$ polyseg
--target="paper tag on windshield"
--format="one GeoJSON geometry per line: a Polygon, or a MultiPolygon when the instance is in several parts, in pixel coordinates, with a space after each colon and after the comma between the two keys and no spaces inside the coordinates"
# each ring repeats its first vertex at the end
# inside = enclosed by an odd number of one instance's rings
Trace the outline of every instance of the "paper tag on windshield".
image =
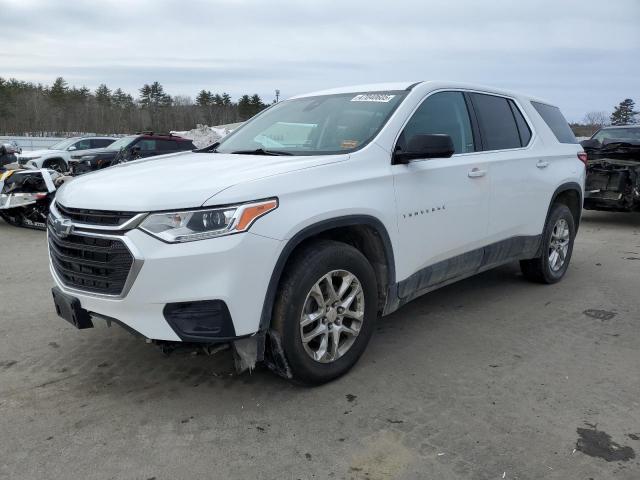
{"type": "Polygon", "coordinates": [[[371,94],[361,94],[356,96],[351,99],[352,102],[379,102],[386,103],[395,97],[395,95],[370,93],[371,94]]]}

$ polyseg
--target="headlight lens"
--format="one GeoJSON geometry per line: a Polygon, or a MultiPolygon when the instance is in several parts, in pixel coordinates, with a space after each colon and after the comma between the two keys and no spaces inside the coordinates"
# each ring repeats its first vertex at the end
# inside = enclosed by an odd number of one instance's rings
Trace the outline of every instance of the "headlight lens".
{"type": "Polygon", "coordinates": [[[22,158],[28,161],[35,160],[41,158],[41,156],[23,156],[22,158]]]}
{"type": "Polygon", "coordinates": [[[142,230],[157,238],[170,243],[179,243],[207,239],[220,236],[247,231],[256,220],[279,206],[276,198],[220,208],[151,214],[139,225],[142,230]]]}

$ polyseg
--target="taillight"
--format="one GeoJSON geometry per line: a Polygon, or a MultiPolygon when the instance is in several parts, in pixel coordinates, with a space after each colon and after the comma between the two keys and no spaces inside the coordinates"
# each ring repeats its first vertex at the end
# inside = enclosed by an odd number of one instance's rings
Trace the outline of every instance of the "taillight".
{"type": "Polygon", "coordinates": [[[578,152],[577,155],[578,159],[584,163],[585,167],[588,165],[588,158],[587,153],[583,151],[584,152],[578,152]]]}

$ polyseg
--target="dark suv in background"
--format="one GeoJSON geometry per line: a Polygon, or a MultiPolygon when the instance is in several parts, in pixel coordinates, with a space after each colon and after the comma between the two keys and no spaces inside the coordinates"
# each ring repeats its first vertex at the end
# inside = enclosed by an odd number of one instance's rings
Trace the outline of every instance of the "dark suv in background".
{"type": "Polygon", "coordinates": [[[123,162],[143,158],[185,151],[194,150],[195,146],[191,140],[169,134],[155,134],[151,131],[127,136],[119,139],[106,148],[72,156],[69,163],[71,174],[76,175],[104,168],[123,162]]]}

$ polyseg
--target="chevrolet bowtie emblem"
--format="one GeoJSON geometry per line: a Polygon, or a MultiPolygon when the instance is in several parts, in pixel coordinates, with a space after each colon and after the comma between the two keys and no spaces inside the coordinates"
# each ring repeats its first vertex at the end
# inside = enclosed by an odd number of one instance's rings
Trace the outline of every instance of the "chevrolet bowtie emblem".
{"type": "Polygon", "coordinates": [[[72,233],[73,229],[73,224],[71,220],[61,218],[57,218],[53,220],[52,226],[54,231],[58,237],[63,238],[67,237],[72,233]]]}

